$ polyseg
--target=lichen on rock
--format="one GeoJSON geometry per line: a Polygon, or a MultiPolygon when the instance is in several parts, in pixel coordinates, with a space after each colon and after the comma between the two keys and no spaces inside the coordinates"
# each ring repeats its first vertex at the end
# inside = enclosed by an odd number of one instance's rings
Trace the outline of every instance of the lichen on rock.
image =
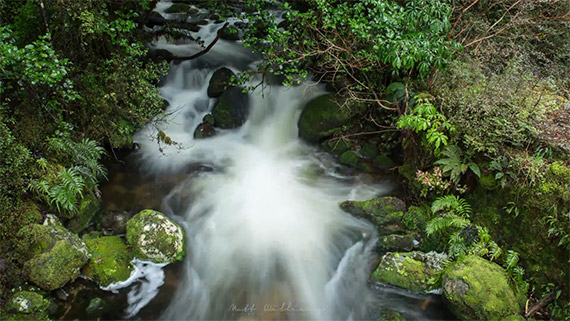
{"type": "Polygon", "coordinates": [[[20,291],[12,295],[5,305],[3,313],[0,317],[1,320],[50,320],[46,312],[46,311],[50,304],[48,300],[43,298],[41,294],[29,291],[20,291]]]}
{"type": "Polygon", "coordinates": [[[373,274],[373,278],[381,282],[407,289],[412,291],[427,292],[436,288],[431,279],[435,277],[437,273],[443,270],[443,261],[447,259],[447,255],[441,253],[431,252],[427,253],[419,252],[389,252],[383,256],[380,264],[373,274]]]}
{"type": "Polygon", "coordinates": [[[452,312],[458,317],[464,320],[501,320],[508,316],[521,314],[524,301],[524,296],[519,293],[517,289],[510,285],[506,271],[498,265],[476,256],[467,256],[446,269],[443,279],[443,294],[446,302],[452,312]]]}
{"type": "Polygon", "coordinates": [[[82,271],[87,277],[97,283],[100,287],[105,287],[112,283],[122,281],[128,279],[133,269],[131,262],[134,256],[120,237],[116,236],[105,236],[107,237],[96,238],[87,240],[86,244],[92,257],[82,271]]]}
{"type": "Polygon", "coordinates": [[[156,263],[165,263],[177,261],[182,259],[185,253],[185,242],[184,232],[182,228],[163,214],[157,211],[151,210],[143,210],[128,221],[127,226],[127,234],[126,236],[128,244],[133,248],[137,257],[144,260],[150,260],[156,263]]]}

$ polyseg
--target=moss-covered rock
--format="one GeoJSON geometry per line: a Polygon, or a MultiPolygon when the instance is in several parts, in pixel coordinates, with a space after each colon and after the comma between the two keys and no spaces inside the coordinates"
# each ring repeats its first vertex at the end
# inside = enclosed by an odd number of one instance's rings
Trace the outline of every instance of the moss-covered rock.
{"type": "Polygon", "coordinates": [[[464,320],[501,320],[507,316],[521,314],[524,298],[513,289],[509,283],[506,271],[498,265],[476,256],[467,256],[467,257],[447,268],[443,276],[443,295],[450,309],[455,315],[464,320]]]}
{"type": "Polygon", "coordinates": [[[373,162],[375,167],[376,167],[383,170],[387,170],[392,168],[396,165],[392,159],[385,155],[380,155],[376,157],[375,157],[373,162]]]}
{"type": "Polygon", "coordinates": [[[347,166],[361,170],[365,170],[366,168],[363,162],[363,160],[357,152],[350,150],[348,150],[341,154],[339,160],[340,163],[347,166]]]}
{"type": "Polygon", "coordinates": [[[249,96],[243,92],[241,87],[233,87],[228,89],[221,95],[213,108],[212,113],[217,127],[228,129],[240,127],[247,119],[249,112],[249,96]]]}
{"type": "Polygon", "coordinates": [[[64,241],[73,251],[81,253],[87,261],[88,255],[86,244],[75,234],[62,227],[59,221],[55,221],[51,224],[33,224],[23,227],[18,233],[20,240],[17,244],[17,249],[19,254],[20,262],[24,262],[32,258],[37,255],[50,251],[58,241],[64,241]]]}
{"type": "Polygon", "coordinates": [[[100,287],[105,287],[112,283],[123,281],[128,279],[133,269],[131,262],[134,256],[120,237],[114,236],[105,236],[107,237],[96,238],[87,240],[86,244],[91,255],[90,259],[82,271],[85,276],[97,283],[100,287]]]}
{"type": "Polygon", "coordinates": [[[127,242],[133,249],[137,257],[141,259],[150,260],[156,263],[163,263],[176,261],[182,259],[185,253],[184,232],[182,228],[171,220],[161,213],[153,210],[143,210],[128,221],[127,226],[127,242]]]}
{"type": "Polygon", "coordinates": [[[398,235],[400,234],[392,234],[386,235],[381,237],[378,243],[378,247],[384,251],[389,252],[411,251],[414,247],[414,235],[412,234],[398,235]]]}
{"type": "Polygon", "coordinates": [[[341,139],[331,139],[324,141],[321,145],[326,151],[336,156],[340,156],[341,155],[352,148],[352,144],[349,142],[345,140],[341,139]]]}
{"type": "Polygon", "coordinates": [[[76,248],[67,241],[63,240],[58,240],[50,250],[35,256],[24,264],[23,272],[27,279],[34,283],[45,290],[51,291],[62,287],[67,283],[75,279],[79,274],[81,267],[88,261],[88,255],[76,248]]]}
{"type": "Polygon", "coordinates": [[[429,281],[439,272],[443,269],[442,263],[447,257],[447,255],[433,252],[426,253],[420,252],[413,252],[393,253],[391,252],[384,255],[378,267],[373,274],[373,278],[381,282],[404,288],[412,291],[425,292],[430,291],[436,287],[429,281]]]}
{"type": "Polygon", "coordinates": [[[373,160],[379,155],[379,151],[376,145],[371,143],[366,142],[368,143],[364,143],[360,149],[360,154],[364,159],[369,160],[373,160]]]}
{"type": "Polygon", "coordinates": [[[229,69],[225,67],[222,67],[214,72],[209,82],[209,87],[208,85],[207,92],[208,96],[212,98],[216,98],[220,97],[223,93],[231,84],[231,78],[236,75],[229,69]]]}
{"type": "Polygon", "coordinates": [[[199,10],[188,5],[189,4],[179,3],[173,3],[171,6],[164,11],[165,13],[174,14],[186,14],[191,15],[195,14],[199,12],[199,10]]]}
{"type": "Polygon", "coordinates": [[[312,143],[318,143],[327,138],[340,131],[341,127],[349,122],[357,113],[363,109],[363,106],[341,106],[334,100],[332,95],[323,95],[309,101],[303,110],[298,121],[299,135],[302,139],[312,143]]]}
{"type": "Polygon", "coordinates": [[[239,34],[239,32],[237,28],[233,26],[228,26],[224,30],[223,29],[220,37],[225,40],[234,41],[236,41],[240,39],[239,34]]]}
{"type": "Polygon", "coordinates": [[[383,311],[382,309],[381,315],[378,321],[407,321],[406,317],[399,312],[392,310],[388,309],[384,309],[383,311]]]}
{"type": "Polygon", "coordinates": [[[406,228],[402,222],[403,215],[406,210],[406,206],[404,202],[396,197],[381,197],[365,201],[345,201],[340,204],[341,209],[357,217],[367,219],[377,227],[381,234],[388,234],[405,232],[406,228]]]}
{"type": "Polygon", "coordinates": [[[16,293],[9,299],[4,308],[4,311],[10,313],[17,313],[30,314],[34,313],[43,312],[47,309],[50,304],[48,300],[43,298],[39,293],[27,291],[21,291],[16,293]]]}

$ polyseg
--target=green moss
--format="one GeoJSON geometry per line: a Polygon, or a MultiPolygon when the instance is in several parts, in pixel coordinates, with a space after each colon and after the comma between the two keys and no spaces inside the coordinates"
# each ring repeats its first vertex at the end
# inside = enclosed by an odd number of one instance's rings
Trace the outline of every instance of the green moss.
{"type": "Polygon", "coordinates": [[[39,313],[43,312],[47,309],[50,304],[48,300],[44,299],[43,296],[37,293],[28,291],[21,291],[14,294],[8,301],[4,309],[7,313],[20,313],[24,314],[39,313]]]}
{"type": "Polygon", "coordinates": [[[365,159],[369,160],[373,160],[380,154],[376,145],[371,143],[364,143],[361,148],[360,151],[360,155],[365,159]]]}
{"type": "Polygon", "coordinates": [[[19,240],[16,245],[18,253],[18,258],[22,263],[37,255],[48,251],[59,241],[64,241],[75,250],[86,254],[87,250],[84,243],[76,234],[72,233],[56,223],[52,225],[34,224],[23,227],[18,233],[19,240]]]}
{"type": "Polygon", "coordinates": [[[415,206],[410,206],[403,216],[402,221],[406,228],[410,230],[421,230],[430,219],[429,214],[423,207],[415,206]]]}
{"type": "Polygon", "coordinates": [[[354,151],[350,150],[343,153],[342,154],[339,159],[340,163],[351,167],[360,169],[362,166],[362,160],[359,155],[359,154],[354,151]]]}
{"type": "Polygon", "coordinates": [[[382,155],[380,155],[374,158],[374,164],[377,168],[381,169],[386,170],[393,168],[395,165],[395,164],[388,156],[382,155]]]}
{"type": "Polygon", "coordinates": [[[24,264],[24,275],[31,281],[43,289],[50,291],[63,287],[68,282],[73,280],[79,275],[80,269],[87,261],[88,257],[86,254],[76,249],[64,240],[56,241],[54,246],[47,252],[35,256],[24,264]]]}
{"type": "Polygon", "coordinates": [[[382,311],[381,316],[379,319],[379,321],[405,321],[407,320],[405,316],[404,316],[400,313],[399,312],[387,309],[382,311]]]}
{"type": "Polygon", "coordinates": [[[222,93],[212,110],[212,114],[215,120],[215,126],[226,129],[236,128],[242,125],[246,121],[248,113],[248,95],[242,92],[242,87],[232,87],[222,93]]]}
{"type": "Polygon", "coordinates": [[[419,252],[406,252],[404,253],[388,253],[384,255],[380,264],[373,274],[374,278],[379,281],[407,289],[413,291],[426,292],[436,287],[429,281],[435,277],[437,273],[441,270],[440,259],[431,260],[429,255],[436,256],[438,254],[426,254],[419,252]]]}
{"type": "Polygon", "coordinates": [[[5,239],[13,239],[16,235],[19,230],[25,226],[34,223],[39,223],[42,219],[42,215],[39,210],[37,205],[32,202],[26,202],[21,205],[13,212],[8,213],[4,214],[0,214],[0,221],[2,221],[2,224],[0,224],[0,240],[5,239]]]}
{"type": "Polygon", "coordinates": [[[550,167],[550,171],[554,176],[554,177],[558,179],[563,183],[570,184],[570,167],[566,166],[564,163],[557,161],[558,162],[553,162],[550,167]]]}
{"type": "Polygon", "coordinates": [[[387,251],[411,251],[414,247],[414,234],[397,235],[399,234],[391,234],[381,237],[378,245],[382,250],[387,251]]]}
{"type": "Polygon", "coordinates": [[[225,40],[234,41],[236,41],[240,39],[238,31],[238,29],[232,26],[228,26],[222,31],[221,38],[225,40]]]}
{"type": "Polygon", "coordinates": [[[334,99],[332,95],[322,95],[308,102],[300,116],[298,123],[299,132],[299,136],[305,140],[312,143],[317,143],[341,130],[342,126],[347,124],[357,113],[363,109],[363,106],[345,106],[341,107],[334,99]]]}
{"type": "Polygon", "coordinates": [[[494,190],[499,187],[499,185],[497,181],[494,177],[493,175],[484,175],[480,177],[479,182],[480,186],[487,190],[494,190]]]}
{"type": "Polygon", "coordinates": [[[133,269],[131,262],[134,257],[120,237],[114,236],[105,236],[107,237],[96,238],[87,240],[86,244],[89,250],[91,257],[87,264],[82,271],[86,276],[95,282],[100,286],[105,287],[112,283],[127,280],[133,269]]]}
{"type": "Polygon", "coordinates": [[[506,271],[498,265],[476,256],[469,256],[449,267],[445,272],[443,284],[444,289],[443,293],[447,303],[456,316],[465,320],[500,320],[507,316],[521,313],[524,298],[513,289],[509,283],[506,271]]]}
{"type": "Polygon", "coordinates": [[[126,236],[128,244],[133,248],[136,256],[142,259],[147,259],[157,263],[173,262],[182,259],[185,254],[185,246],[184,231],[180,226],[169,219],[162,213],[152,210],[143,210],[137,214],[127,222],[127,234],[126,236]]]}
{"type": "Polygon", "coordinates": [[[387,225],[394,224],[400,225],[403,228],[402,218],[406,210],[406,206],[404,202],[398,198],[387,196],[389,197],[382,197],[364,201],[345,201],[340,204],[341,209],[355,216],[369,220],[375,225],[380,228],[386,227],[387,225]]]}
{"type": "Polygon", "coordinates": [[[320,145],[326,150],[326,151],[336,156],[339,156],[352,148],[352,144],[349,142],[345,140],[341,139],[330,139],[325,141],[320,145]]]}

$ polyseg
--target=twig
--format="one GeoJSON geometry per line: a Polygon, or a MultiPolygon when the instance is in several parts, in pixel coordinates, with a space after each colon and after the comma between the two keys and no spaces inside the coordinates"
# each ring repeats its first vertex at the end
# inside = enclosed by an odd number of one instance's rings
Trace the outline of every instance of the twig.
{"type": "Polygon", "coordinates": [[[556,295],[556,293],[558,289],[555,289],[554,291],[543,298],[531,307],[525,315],[526,319],[531,317],[539,310],[555,299],[556,295]]]}

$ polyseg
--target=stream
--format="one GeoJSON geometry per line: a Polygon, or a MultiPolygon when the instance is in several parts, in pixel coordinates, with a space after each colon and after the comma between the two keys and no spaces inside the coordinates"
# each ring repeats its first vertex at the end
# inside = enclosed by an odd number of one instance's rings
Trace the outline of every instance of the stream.
{"type": "MultiPolygon", "coordinates": [[[[310,82],[294,87],[270,85],[248,94],[249,115],[244,125],[237,129],[219,130],[213,138],[193,139],[193,133],[205,115],[211,112],[216,100],[207,96],[207,88],[213,72],[224,66],[236,72],[254,67],[258,58],[239,43],[220,40],[208,53],[195,60],[171,63],[170,70],[161,83],[160,92],[169,104],[165,118],[149,125],[134,136],[138,149],[110,166],[109,182],[102,187],[105,210],[136,211],[146,208],[160,210],[185,228],[187,240],[187,254],[184,261],[164,267],[141,264],[137,270],[145,275],[116,289],[122,301],[108,318],[192,320],[378,320],[383,309],[396,311],[413,320],[437,320],[453,318],[444,308],[439,295],[413,293],[369,281],[371,267],[377,256],[373,250],[379,238],[373,226],[340,210],[339,203],[345,200],[364,200],[392,193],[397,183],[388,178],[358,173],[341,165],[330,155],[298,139],[297,120],[305,103],[325,92],[324,86],[310,82]],[[160,129],[176,143],[169,145],[156,141],[160,129]]],[[[189,56],[201,50],[195,42],[160,40],[153,45],[179,55],[189,56]]],[[[210,21],[195,34],[208,44],[223,24],[210,21]]],[[[82,316],[70,314],[69,318],[82,316]]]]}

